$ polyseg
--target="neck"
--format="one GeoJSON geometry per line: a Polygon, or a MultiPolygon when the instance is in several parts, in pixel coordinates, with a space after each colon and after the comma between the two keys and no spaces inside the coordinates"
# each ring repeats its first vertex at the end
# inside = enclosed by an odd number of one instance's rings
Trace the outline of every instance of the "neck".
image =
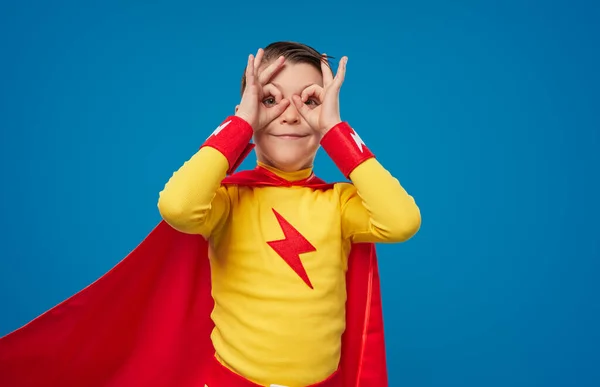
{"type": "Polygon", "coordinates": [[[260,161],[257,161],[258,166],[266,169],[274,173],[278,176],[288,181],[296,181],[305,179],[309,177],[312,173],[312,167],[308,167],[303,169],[286,171],[280,169],[274,166],[265,163],[260,161]]]}

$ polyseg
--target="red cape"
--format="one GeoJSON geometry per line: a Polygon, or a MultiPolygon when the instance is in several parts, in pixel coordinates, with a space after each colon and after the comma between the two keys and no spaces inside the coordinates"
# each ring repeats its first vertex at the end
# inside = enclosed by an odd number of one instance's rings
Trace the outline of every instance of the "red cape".
{"type": "MultiPolygon", "coordinates": [[[[164,386],[195,387],[203,385],[205,368],[214,352],[210,337],[213,323],[209,316],[213,306],[206,240],[200,236],[179,233],[163,221],[124,259],[95,282],[17,330],[0,339],[0,385],[14,387],[60,386],[65,387],[160,387],[164,386]]],[[[352,387],[388,386],[379,277],[375,247],[371,244],[355,244],[351,251],[347,276],[347,327],[343,337],[341,368],[345,386],[352,387]]],[[[265,169],[258,169],[236,173],[226,178],[224,184],[255,185],[291,185],[265,169]]],[[[299,183],[317,189],[326,189],[332,186],[313,176],[299,183]]]]}

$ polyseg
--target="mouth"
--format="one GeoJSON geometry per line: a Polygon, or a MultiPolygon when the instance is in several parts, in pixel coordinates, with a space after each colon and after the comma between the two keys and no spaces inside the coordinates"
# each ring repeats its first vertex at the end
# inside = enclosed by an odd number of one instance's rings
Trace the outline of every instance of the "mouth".
{"type": "Polygon", "coordinates": [[[272,136],[278,138],[288,140],[296,140],[308,137],[308,134],[287,133],[281,133],[283,134],[272,134],[272,136]]]}

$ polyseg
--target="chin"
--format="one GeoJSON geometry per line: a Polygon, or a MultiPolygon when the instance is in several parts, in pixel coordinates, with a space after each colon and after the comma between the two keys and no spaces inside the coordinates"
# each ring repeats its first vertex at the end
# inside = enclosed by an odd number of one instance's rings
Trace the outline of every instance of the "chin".
{"type": "Polygon", "coordinates": [[[286,141],[279,139],[272,141],[266,141],[257,145],[257,153],[261,154],[260,161],[286,172],[291,172],[311,167],[318,148],[318,143],[313,144],[314,140],[310,139],[292,140],[286,141]]]}
{"type": "Polygon", "coordinates": [[[279,148],[263,154],[263,162],[276,168],[286,172],[291,172],[307,168],[313,165],[314,155],[306,152],[306,149],[291,149],[284,147],[279,148]]]}

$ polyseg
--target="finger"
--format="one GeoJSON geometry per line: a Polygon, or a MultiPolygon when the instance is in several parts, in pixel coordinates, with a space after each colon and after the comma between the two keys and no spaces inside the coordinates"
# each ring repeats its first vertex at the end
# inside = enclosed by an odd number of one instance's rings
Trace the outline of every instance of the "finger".
{"type": "Polygon", "coordinates": [[[254,85],[255,80],[254,71],[254,57],[251,53],[248,58],[248,62],[247,64],[245,76],[246,76],[246,86],[250,86],[254,85]]]}
{"type": "Polygon", "coordinates": [[[334,79],[333,84],[334,84],[336,88],[341,88],[341,86],[344,80],[346,71],[346,64],[348,60],[348,58],[344,56],[340,61],[340,62],[338,66],[338,70],[334,79]]]}
{"type": "Polygon", "coordinates": [[[313,96],[321,102],[322,102],[323,93],[323,89],[321,86],[314,84],[304,89],[301,94],[301,99],[304,104],[309,98],[309,97],[313,96]]]}
{"type": "Polygon", "coordinates": [[[292,98],[294,104],[296,108],[303,117],[305,119],[307,119],[307,115],[310,113],[311,109],[303,102],[301,97],[295,94],[292,98]]]}
{"type": "Polygon", "coordinates": [[[268,84],[263,87],[262,91],[262,95],[265,96],[269,95],[274,97],[277,102],[280,102],[283,98],[283,96],[281,92],[278,88],[271,84],[268,84]]]}
{"type": "Polygon", "coordinates": [[[264,51],[261,47],[257,52],[255,61],[254,62],[254,74],[258,74],[258,70],[262,62],[262,60],[264,55],[264,51]]]}
{"type": "Polygon", "coordinates": [[[291,102],[287,99],[283,99],[275,106],[267,109],[266,115],[267,123],[267,124],[271,122],[278,117],[286,110],[290,103],[291,102]]]}
{"type": "Polygon", "coordinates": [[[269,82],[272,77],[283,65],[285,61],[285,56],[280,56],[277,60],[272,63],[258,75],[258,82],[260,85],[264,85],[269,82]]]}
{"type": "Polygon", "coordinates": [[[327,54],[323,53],[321,63],[321,68],[323,76],[323,80],[324,86],[328,86],[333,80],[333,74],[331,69],[329,65],[327,54]]]}

